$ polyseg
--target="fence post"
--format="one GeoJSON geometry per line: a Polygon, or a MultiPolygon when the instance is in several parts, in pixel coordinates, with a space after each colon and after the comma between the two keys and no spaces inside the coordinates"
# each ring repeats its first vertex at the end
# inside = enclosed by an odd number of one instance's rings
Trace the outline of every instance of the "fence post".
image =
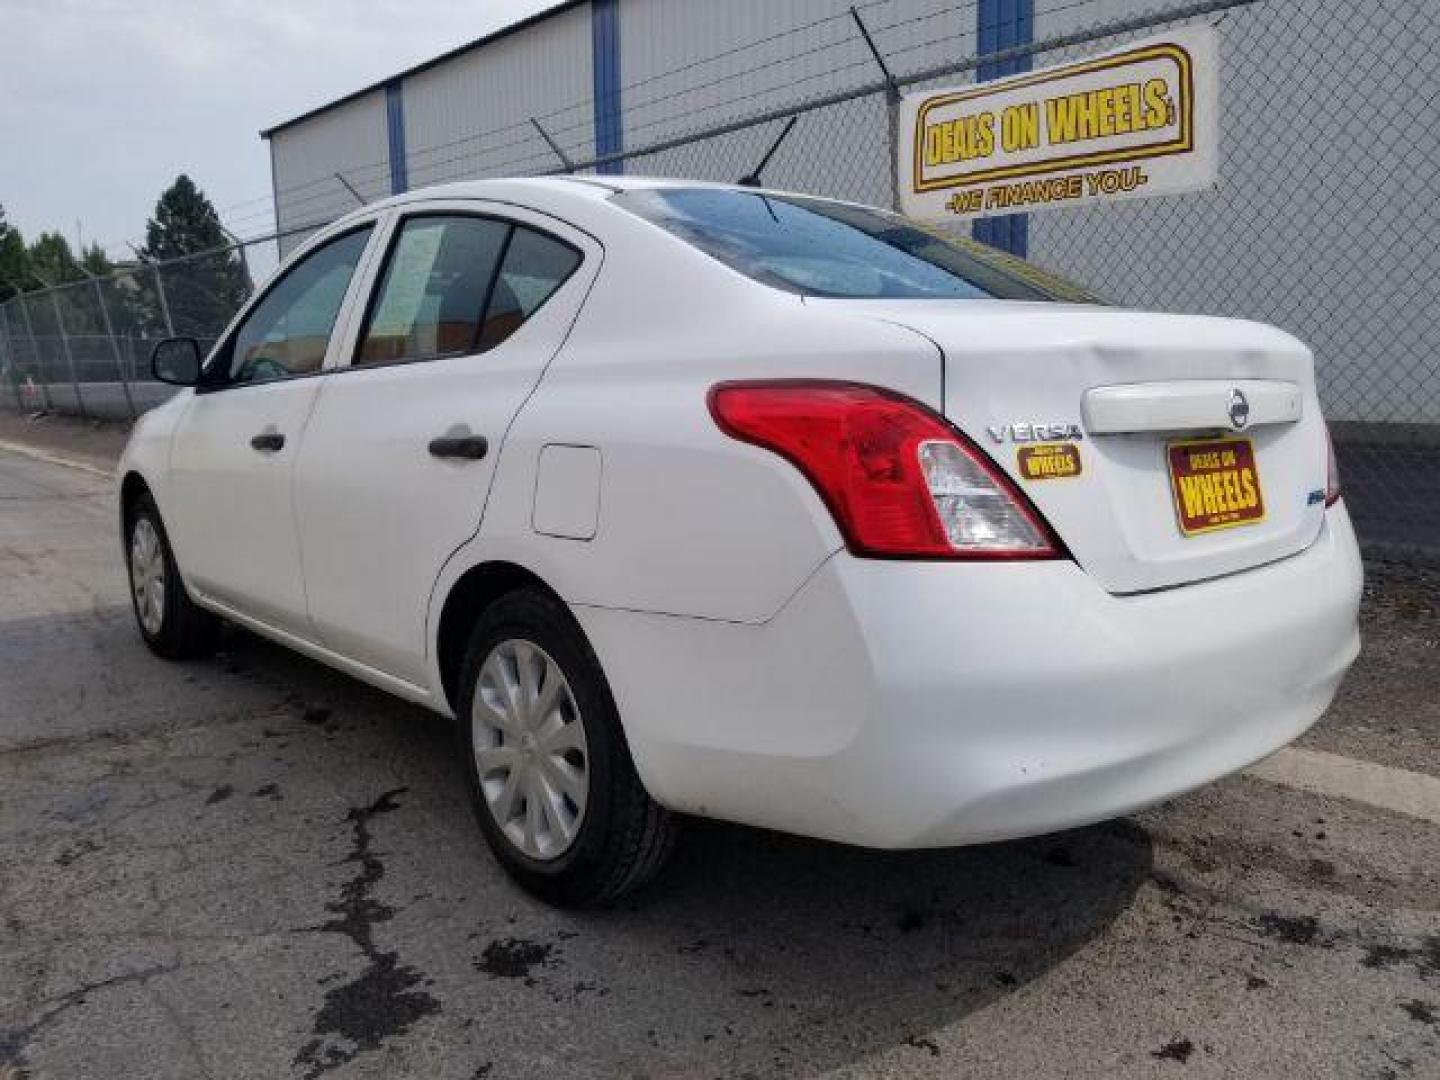
{"type": "Polygon", "coordinates": [[[157,294],[166,330],[167,337],[176,336],[170,310],[158,264],[152,264],[152,270],[155,279],[157,294]]]}
{"type": "Polygon", "coordinates": [[[567,174],[575,172],[575,164],[548,132],[540,123],[538,119],[531,117],[530,122],[555,155],[559,158],[567,174]]]}
{"type": "Polygon", "coordinates": [[[48,380],[43,369],[43,359],[34,330],[32,317],[28,308],[28,301],[26,293],[21,293],[19,299],[27,333],[30,339],[32,354],[37,374],[41,375],[40,382],[40,389],[45,411],[49,412],[53,411],[53,403],[49,390],[48,380]]]}
{"type": "Polygon", "coordinates": [[[50,293],[57,326],[70,375],[77,408],[82,419],[89,419],[80,388],[78,375],[68,334],[64,323],[62,310],[58,300],[58,289],[52,288],[50,293]]]}
{"type": "Polygon", "coordinates": [[[18,357],[10,328],[9,303],[0,304],[0,316],[3,316],[3,337],[5,345],[6,368],[9,373],[11,386],[15,397],[17,413],[23,414],[25,410],[19,380],[18,357]]]}
{"type": "Polygon", "coordinates": [[[249,267],[247,249],[245,243],[238,243],[236,246],[239,256],[241,264],[243,280],[247,296],[254,292],[254,281],[249,267]]]}
{"type": "Polygon", "coordinates": [[[108,338],[130,417],[132,421],[138,417],[131,391],[125,372],[119,342],[115,335],[112,321],[101,285],[101,279],[92,278],[106,333],[108,338]]]}
{"type": "Polygon", "coordinates": [[[862,37],[885,80],[885,93],[887,116],[887,133],[891,204],[892,208],[898,211],[900,206],[900,183],[898,154],[900,93],[898,81],[890,69],[856,8],[851,6],[850,13],[862,37]]]}

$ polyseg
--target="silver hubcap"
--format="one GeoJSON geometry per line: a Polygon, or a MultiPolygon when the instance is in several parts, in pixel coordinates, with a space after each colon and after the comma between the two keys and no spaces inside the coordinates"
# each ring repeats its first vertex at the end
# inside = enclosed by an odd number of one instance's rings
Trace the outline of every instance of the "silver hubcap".
{"type": "Polygon", "coordinates": [[[159,634],[163,623],[166,581],[164,557],[157,531],[149,518],[142,517],[137,522],[132,532],[130,555],[130,570],[137,614],[144,629],[151,635],[159,634]]]}
{"type": "Polygon", "coordinates": [[[560,668],[548,654],[530,642],[513,638],[496,645],[482,664],[472,712],[472,744],[482,791],[493,819],[513,845],[531,859],[556,859],[572,845],[583,820],[588,794],[588,755],[584,730],[575,700],[560,668]]]}

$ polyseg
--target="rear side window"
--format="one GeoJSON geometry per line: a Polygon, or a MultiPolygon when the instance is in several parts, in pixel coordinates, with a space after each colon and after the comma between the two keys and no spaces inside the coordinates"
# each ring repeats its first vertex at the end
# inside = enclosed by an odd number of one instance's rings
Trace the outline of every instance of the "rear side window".
{"type": "Polygon", "coordinates": [[[567,244],[528,228],[517,226],[509,243],[501,270],[492,293],[480,337],[480,347],[491,348],[513,334],[569,277],[581,262],[580,253],[567,244]]]}
{"type": "Polygon", "coordinates": [[[392,247],[369,311],[354,363],[363,365],[427,359],[484,352],[507,338],[557,289],[581,261],[575,249],[531,229],[501,220],[470,215],[421,215],[405,219],[392,247]]]}
{"type": "Polygon", "coordinates": [[[419,216],[406,219],[391,249],[354,362],[360,365],[457,355],[476,351],[487,296],[509,236],[510,226],[502,221],[470,216],[419,216]]]}
{"type": "Polygon", "coordinates": [[[931,299],[986,298],[1099,302],[1088,290],[969,239],[926,228],[889,212],[813,198],[728,188],[661,188],[628,190],[613,197],[615,202],[757,281],[804,296],[856,299],[931,299]]]}

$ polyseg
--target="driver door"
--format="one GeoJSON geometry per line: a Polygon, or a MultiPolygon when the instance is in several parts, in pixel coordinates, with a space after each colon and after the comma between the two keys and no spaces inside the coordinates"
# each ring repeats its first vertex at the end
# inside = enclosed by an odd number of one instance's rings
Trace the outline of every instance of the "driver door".
{"type": "Polygon", "coordinates": [[[172,441],[166,520],[181,569],[193,590],[226,608],[307,640],[311,639],[291,499],[294,465],[337,328],[357,283],[375,226],[372,221],[319,244],[284,271],[251,307],[211,357],[172,441]]]}

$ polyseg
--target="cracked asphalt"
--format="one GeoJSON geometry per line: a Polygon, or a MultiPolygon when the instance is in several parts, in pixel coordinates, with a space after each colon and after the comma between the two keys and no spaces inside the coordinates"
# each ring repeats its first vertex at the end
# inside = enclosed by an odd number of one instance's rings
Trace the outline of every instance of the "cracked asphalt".
{"type": "MultiPolygon", "coordinates": [[[[445,723],[246,634],[231,631],[214,661],[170,666],[149,656],[131,626],[106,482],[85,473],[0,452],[0,1078],[423,1077],[429,1080],[535,1077],[1440,1077],[1440,826],[1354,803],[1236,777],[1136,817],[1054,837],[947,852],[876,854],[721,825],[694,824],[669,870],[652,889],[617,909],[570,914],[545,909],[511,886],[490,859],[471,820],[445,723]]],[[[1366,654],[1307,746],[1440,776],[1440,583],[1432,571],[1377,568],[1366,591],[1366,654]]]]}

